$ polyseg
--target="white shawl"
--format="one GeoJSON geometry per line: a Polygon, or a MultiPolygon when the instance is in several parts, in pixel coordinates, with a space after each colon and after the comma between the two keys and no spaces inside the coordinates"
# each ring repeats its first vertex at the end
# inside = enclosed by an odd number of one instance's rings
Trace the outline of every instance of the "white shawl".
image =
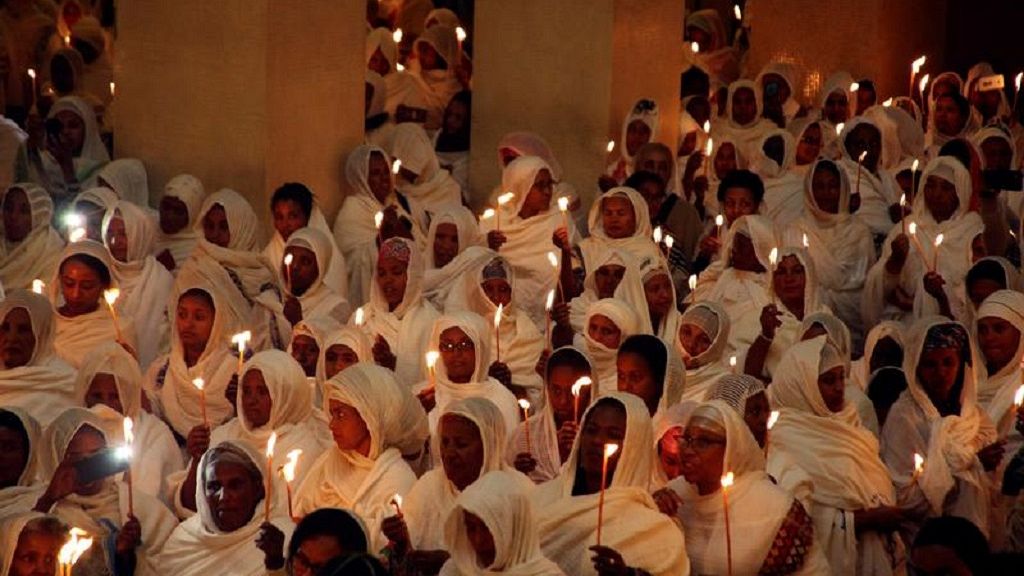
{"type": "Polygon", "coordinates": [[[643,197],[636,190],[626,187],[616,187],[607,191],[591,205],[588,220],[588,228],[590,236],[579,242],[579,248],[583,257],[584,270],[596,269],[605,258],[605,253],[612,250],[620,251],[624,256],[639,259],[650,257],[661,257],[660,251],[652,238],[653,233],[647,204],[643,197]],[[635,230],[631,236],[615,239],[608,236],[603,226],[603,203],[610,198],[624,198],[631,204],[635,220],[635,230]]]}
{"type": "MultiPolygon", "coordinates": [[[[351,311],[349,304],[345,297],[347,290],[345,263],[331,236],[329,231],[325,232],[318,228],[308,227],[295,231],[286,242],[285,249],[295,246],[310,250],[316,258],[319,275],[312,285],[298,298],[304,320],[320,316],[329,317],[341,323],[347,322],[351,311]]],[[[286,294],[292,295],[290,283],[284,282],[283,287],[286,294]]],[[[282,262],[283,257],[275,262],[282,262]]]]}
{"type": "Polygon", "coordinates": [[[28,441],[26,463],[15,485],[0,489],[0,518],[6,517],[19,511],[32,509],[45,490],[44,485],[38,474],[40,453],[44,448],[43,443],[43,432],[38,422],[26,410],[13,406],[4,406],[0,411],[5,411],[13,414],[20,422],[28,441]]]}
{"type": "Polygon", "coordinates": [[[154,253],[159,254],[165,250],[169,252],[175,263],[175,273],[188,258],[195,247],[200,236],[196,230],[198,216],[205,198],[205,190],[200,180],[190,174],[179,174],[168,181],[164,189],[163,197],[175,198],[185,204],[188,215],[188,221],[184,228],[174,234],[165,234],[162,229],[158,231],[154,253]]]}
{"type": "Polygon", "coordinates": [[[54,207],[49,195],[43,188],[31,183],[23,183],[10,186],[0,199],[1,208],[12,190],[22,190],[30,206],[32,228],[26,237],[16,244],[12,244],[7,241],[2,222],[0,222],[0,273],[5,289],[31,288],[33,279],[47,280],[53,276],[64,241],[51,224],[54,207]]]}
{"type": "Polygon", "coordinates": [[[804,213],[803,191],[803,180],[800,174],[792,170],[796,156],[796,142],[792,134],[786,130],[777,128],[766,133],[751,152],[751,169],[763,179],[765,191],[760,212],[771,219],[776,227],[781,230],[799,218],[804,213]],[[784,156],[780,165],[775,159],[768,157],[763,148],[770,138],[780,138],[783,142],[784,156]]]}
{"type": "MultiPolygon", "coordinates": [[[[346,295],[348,290],[347,277],[347,270],[343,254],[335,244],[331,229],[327,222],[325,217],[318,204],[314,201],[310,216],[306,227],[314,229],[326,235],[329,241],[330,255],[321,270],[323,282],[342,297],[346,295]]],[[[273,236],[264,249],[263,254],[277,275],[277,281],[282,287],[287,288],[280,271],[285,252],[286,246],[291,241],[291,237],[286,241],[275,228],[273,236]]]]}
{"type": "Polygon", "coordinates": [[[429,213],[445,205],[460,205],[462,201],[462,191],[459,185],[446,170],[442,169],[433,148],[431,141],[422,127],[416,123],[407,122],[396,125],[390,156],[401,162],[401,167],[417,175],[415,181],[409,182],[399,178],[397,188],[403,194],[422,205],[429,213]]]}
{"type": "Polygon", "coordinates": [[[681,396],[681,401],[702,401],[713,385],[723,376],[729,373],[724,356],[730,333],[730,322],[728,314],[722,306],[712,301],[703,301],[691,305],[681,316],[678,324],[680,329],[688,323],[705,330],[711,327],[696,323],[697,318],[709,313],[717,319],[717,325],[714,333],[705,333],[712,342],[708,349],[696,356],[687,351],[677,333],[675,341],[675,349],[685,363],[688,360],[697,364],[695,368],[687,368],[685,377],[686,383],[681,396]]]}
{"type": "MultiPolygon", "coordinates": [[[[1007,456],[1015,454],[1022,443],[1021,435],[1015,428],[1015,407],[1013,403],[1015,393],[1022,384],[1021,360],[1024,355],[1024,336],[1019,341],[1017,349],[1007,364],[994,374],[989,374],[984,382],[979,382],[978,403],[986,412],[1002,438],[1009,438],[1010,442],[1006,448],[1007,456]]],[[[1000,290],[990,295],[979,308],[977,316],[979,320],[988,317],[998,318],[1009,322],[1013,327],[1024,335],[1024,295],[1019,292],[1011,290],[1000,290]]]]}
{"type": "Polygon", "coordinates": [[[116,192],[120,198],[139,207],[149,208],[149,192],[148,179],[145,167],[141,160],[134,158],[119,158],[110,162],[103,167],[98,174],[98,183],[102,186],[107,186],[116,192]]]}
{"type": "Polygon", "coordinates": [[[889,207],[899,201],[899,188],[893,175],[884,166],[884,159],[879,157],[875,173],[859,166],[857,159],[852,158],[845,144],[846,139],[857,126],[864,124],[875,127],[882,135],[883,150],[886,144],[884,134],[878,121],[864,116],[860,116],[847,121],[839,137],[841,157],[837,161],[846,172],[852,186],[852,193],[857,194],[858,171],[860,179],[859,190],[861,202],[857,215],[871,230],[874,235],[887,235],[893,228],[894,224],[889,215],[889,207]]]}
{"type": "Polygon", "coordinates": [[[641,326],[639,316],[635,310],[622,301],[615,298],[605,298],[597,301],[589,307],[584,323],[585,329],[582,334],[587,356],[591,359],[594,370],[597,376],[591,391],[591,397],[596,398],[616,389],[613,383],[617,383],[617,359],[618,347],[613,349],[606,346],[592,337],[589,332],[590,322],[594,316],[601,315],[611,320],[620,331],[619,345],[628,337],[638,333],[641,326]]]}

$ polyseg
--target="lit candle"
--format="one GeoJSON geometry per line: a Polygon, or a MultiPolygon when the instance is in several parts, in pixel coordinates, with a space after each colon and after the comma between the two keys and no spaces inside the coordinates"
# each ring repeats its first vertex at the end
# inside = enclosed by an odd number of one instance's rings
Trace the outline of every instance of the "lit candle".
{"type": "Polygon", "coordinates": [[[425,360],[428,371],[428,385],[431,390],[436,386],[436,364],[440,354],[437,350],[431,350],[425,353],[425,360]]]}
{"type": "Polygon", "coordinates": [[[596,545],[601,546],[601,535],[603,519],[603,509],[605,489],[607,482],[607,471],[609,459],[619,450],[619,444],[605,444],[603,459],[598,514],[598,521],[596,539],[596,545]]]}
{"type": "Polygon", "coordinates": [[[456,33],[457,39],[460,44],[464,42],[467,38],[467,34],[464,28],[459,25],[456,29],[456,33]]]}
{"type": "Polygon", "coordinates": [[[652,236],[653,236],[653,241],[657,244],[661,244],[663,237],[663,232],[661,226],[658,226],[654,228],[652,236]]]}
{"type": "Polygon", "coordinates": [[[894,102],[894,98],[890,97],[883,102],[883,107],[891,107],[894,102]]]}
{"type": "MultiPolygon", "coordinates": [[[[294,257],[292,253],[286,253],[283,260],[284,268],[286,289],[291,292],[291,265],[293,261],[294,257]]],[[[379,215],[383,213],[378,212],[379,215]]],[[[379,232],[379,225],[378,230],[379,232]]]]}
{"type": "Polygon", "coordinates": [[[365,313],[363,307],[359,307],[355,312],[354,318],[354,322],[357,327],[361,327],[364,323],[365,319],[365,313]]]}
{"type": "Polygon", "coordinates": [[[721,241],[722,237],[724,222],[725,222],[724,217],[721,213],[715,217],[715,223],[717,231],[717,236],[721,241]]]}
{"type": "Polygon", "coordinates": [[[568,197],[560,197],[557,201],[559,209],[562,215],[563,220],[563,224],[568,233],[569,226],[567,214],[570,202],[568,197]]]}
{"type": "Polygon", "coordinates": [[[495,213],[496,223],[496,230],[500,231],[500,217],[501,207],[513,200],[514,196],[513,192],[507,192],[497,197],[498,208],[495,213]]]}
{"type": "Polygon", "coordinates": [[[606,146],[606,149],[608,153],[612,153],[614,151],[615,145],[615,141],[613,140],[609,140],[606,146]]]}
{"type": "Polygon", "coordinates": [[[695,55],[699,54],[700,49],[699,45],[696,41],[692,41],[690,45],[691,52],[695,55]]]}
{"type": "Polygon", "coordinates": [[[381,233],[381,229],[383,221],[384,216],[383,211],[377,211],[374,215],[374,223],[376,230],[377,236],[377,240],[379,245],[383,243],[383,239],[381,233]]]}
{"type": "Polygon", "coordinates": [[[78,227],[80,228],[75,228],[70,231],[68,239],[69,239],[69,242],[74,243],[84,240],[88,234],[84,228],[78,227]]]}
{"type": "MultiPolygon", "coordinates": [[[[133,445],[134,441],[133,426],[133,420],[129,417],[123,418],[123,432],[125,445],[121,454],[124,459],[130,461],[133,455],[133,445]]],[[[133,487],[131,468],[129,467],[126,471],[124,476],[126,484],[128,500],[128,517],[134,516],[133,487]]]]}
{"type": "Polygon", "coordinates": [[[201,415],[204,427],[209,427],[206,408],[205,389],[205,381],[201,378],[197,378],[192,381],[195,388],[199,391],[200,397],[200,401],[201,415]]]}
{"type": "Polygon", "coordinates": [[[117,342],[123,342],[123,339],[115,307],[115,303],[120,294],[119,289],[115,288],[104,290],[103,296],[106,302],[112,318],[115,330],[116,338],[117,342]]]}
{"type": "Polygon", "coordinates": [[[808,237],[806,233],[802,233],[802,244],[805,249],[808,249],[810,245],[808,237]]]}
{"type": "Polygon", "coordinates": [[[712,162],[713,142],[713,138],[709,137],[706,143],[705,149],[704,168],[704,175],[707,180],[709,173],[710,165],[712,162]]]}
{"type": "Polygon", "coordinates": [[[45,283],[40,279],[34,279],[32,282],[32,291],[37,294],[43,294],[45,287],[45,283]]]}
{"type": "Polygon", "coordinates": [[[729,358],[729,365],[731,370],[733,374],[737,374],[737,357],[734,355],[729,358]]]}
{"type": "Polygon", "coordinates": [[[937,265],[939,250],[944,240],[944,235],[940,232],[936,237],[934,241],[934,248],[931,269],[932,273],[937,271],[937,265]]]}
{"type": "Polygon", "coordinates": [[[917,174],[919,167],[919,160],[915,158],[913,162],[911,167],[912,175],[912,183],[911,187],[912,197],[916,195],[918,182],[917,179],[917,174]]]}
{"type": "Polygon", "coordinates": [[[664,240],[666,247],[670,253],[674,245],[674,240],[673,236],[666,234],[664,240]]]}
{"type": "Polygon", "coordinates": [[[233,335],[231,339],[231,342],[236,345],[238,351],[237,370],[238,379],[241,381],[244,362],[244,356],[247,344],[252,339],[252,332],[247,330],[233,335]]]}
{"type": "Polygon", "coordinates": [[[282,474],[286,483],[286,488],[289,518],[295,519],[293,512],[292,497],[292,483],[294,482],[296,469],[298,460],[303,451],[302,449],[294,449],[287,453],[287,461],[282,468],[282,474]]]}
{"type": "Polygon", "coordinates": [[[392,36],[395,43],[401,43],[401,42],[403,38],[403,32],[401,28],[396,28],[393,33],[392,36]]]}
{"type": "Polygon", "coordinates": [[[28,68],[27,73],[31,80],[32,91],[33,103],[36,97],[37,91],[37,76],[36,72],[34,68],[28,68]]]}
{"type": "Polygon", "coordinates": [[[273,471],[273,456],[277,440],[277,436],[276,432],[272,432],[267,442],[265,455],[267,459],[265,486],[264,522],[269,522],[270,510],[270,502],[272,498],[273,482],[272,483],[273,471]]]}
{"type": "MultiPolygon", "coordinates": [[[[912,100],[914,95],[913,93],[914,81],[916,76],[920,71],[926,61],[926,55],[923,55],[911,62],[911,69],[909,95],[912,100]]],[[[923,93],[922,98],[923,100],[923,93]]]]}
{"type": "Polygon", "coordinates": [[[773,428],[777,422],[780,416],[780,412],[777,410],[772,410],[767,421],[767,432],[765,439],[764,453],[767,457],[769,447],[770,439],[770,433],[773,428]]]}
{"type": "Polygon", "coordinates": [[[399,174],[402,164],[401,160],[397,157],[392,163],[391,169],[393,174],[395,175],[399,174]]]}
{"type": "Polygon", "coordinates": [[[907,229],[905,217],[906,198],[906,194],[902,193],[900,199],[899,203],[900,209],[900,220],[902,228],[902,233],[905,234],[907,233],[907,229]]]}
{"type": "Polygon", "coordinates": [[[400,518],[404,516],[401,508],[403,500],[402,496],[400,494],[396,493],[389,502],[395,511],[396,515],[400,518]]]}
{"type": "Polygon", "coordinates": [[[494,314],[493,323],[495,331],[495,352],[496,362],[500,362],[500,325],[503,312],[503,304],[499,304],[494,314]]]}
{"type": "Polygon", "coordinates": [[[769,292],[772,305],[776,304],[775,303],[774,280],[774,275],[778,262],[778,247],[773,247],[769,254],[770,273],[769,276],[769,292]]]}
{"type": "Polygon", "coordinates": [[[72,576],[72,570],[74,565],[85,552],[91,548],[93,542],[93,538],[85,538],[88,533],[76,527],[72,527],[70,531],[70,539],[62,546],[58,555],[61,576],[72,576]]]}
{"type": "Polygon", "coordinates": [[[698,276],[695,274],[691,274],[688,279],[688,285],[691,292],[692,292],[696,289],[698,280],[698,276]]]}
{"type": "Polygon", "coordinates": [[[579,423],[580,413],[580,399],[583,386],[591,386],[593,382],[589,376],[582,376],[571,386],[571,391],[574,398],[574,422],[579,423]]]}
{"type": "Polygon", "coordinates": [[[734,15],[736,20],[740,22],[742,22],[743,18],[742,12],[740,7],[738,4],[734,4],[734,15]]]}
{"type": "Polygon", "coordinates": [[[913,457],[914,463],[914,470],[912,478],[915,481],[917,481],[923,472],[923,468],[925,461],[924,457],[918,453],[914,453],[913,457]]]}
{"type": "Polygon", "coordinates": [[[1021,90],[1022,79],[1024,79],[1024,72],[1021,72],[1016,75],[1015,80],[1015,90],[1013,111],[1016,111],[1019,98],[1020,88],[1021,90]]]}
{"type": "Polygon", "coordinates": [[[71,37],[70,33],[63,35],[63,39],[65,46],[66,47],[70,47],[71,41],[71,37]]]}
{"type": "Polygon", "coordinates": [[[523,412],[524,432],[525,430],[526,450],[527,454],[532,454],[528,420],[529,416],[530,402],[525,399],[518,399],[518,403],[523,412]]]}
{"type": "Polygon", "coordinates": [[[1018,410],[1024,403],[1024,383],[1016,390],[1014,397],[1014,405],[1018,410]]]}
{"type": "Polygon", "coordinates": [[[728,500],[728,494],[729,488],[734,484],[734,474],[730,471],[721,478],[724,517],[725,523],[726,546],[727,552],[727,575],[732,576],[732,564],[731,541],[728,500]]]}
{"type": "Polygon", "coordinates": [[[545,343],[546,349],[550,351],[552,347],[551,341],[552,331],[552,325],[551,312],[553,308],[555,294],[555,290],[551,289],[548,293],[545,305],[546,315],[546,322],[545,343]]]}
{"type": "Polygon", "coordinates": [[[919,90],[922,97],[922,102],[924,99],[924,95],[926,87],[929,81],[930,75],[926,73],[921,79],[919,83],[919,90]]]}
{"type": "Polygon", "coordinates": [[[703,131],[706,135],[710,133],[710,122],[711,121],[707,120],[703,123],[702,127],[703,131]]]}
{"type": "Polygon", "coordinates": [[[110,81],[109,86],[110,94],[112,98],[115,96],[115,81],[110,81]]]}
{"type": "Polygon", "coordinates": [[[851,93],[858,92],[860,87],[859,83],[858,82],[854,82],[850,84],[849,90],[851,93]]]}
{"type": "Polygon", "coordinates": [[[400,63],[396,63],[396,68],[398,72],[402,72],[406,69],[405,68],[403,64],[399,62],[400,63]]]}
{"type": "Polygon", "coordinates": [[[924,251],[922,246],[916,234],[917,230],[917,226],[916,222],[910,222],[908,226],[908,233],[913,244],[919,255],[921,259],[923,264],[927,262],[926,261],[924,251]]]}

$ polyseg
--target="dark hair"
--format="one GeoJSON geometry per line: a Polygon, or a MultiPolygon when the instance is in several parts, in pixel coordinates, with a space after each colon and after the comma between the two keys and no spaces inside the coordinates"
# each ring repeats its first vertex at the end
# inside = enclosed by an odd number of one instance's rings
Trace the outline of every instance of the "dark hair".
{"type": "Polygon", "coordinates": [[[731,188],[740,188],[749,190],[753,195],[755,203],[759,206],[762,202],[765,192],[763,183],[760,177],[756,174],[748,170],[742,169],[737,169],[727,174],[721,181],[717,193],[718,202],[724,202],[726,191],[731,188]]]}
{"type": "Polygon", "coordinates": [[[859,80],[858,85],[858,91],[866,91],[876,93],[876,89],[873,80],[867,78],[859,80]]]}
{"type": "Polygon", "coordinates": [[[64,266],[69,262],[76,262],[88,267],[98,275],[104,287],[109,287],[112,281],[111,274],[107,266],[99,259],[88,254],[81,253],[77,253],[68,257],[61,262],[60,269],[61,275],[64,270],[64,266]]]}
{"type": "Polygon", "coordinates": [[[445,152],[456,152],[469,150],[470,146],[472,109],[472,93],[467,90],[462,90],[452,96],[445,107],[444,114],[444,120],[447,119],[448,112],[452,103],[461,103],[466,107],[467,115],[464,124],[458,132],[452,133],[448,133],[444,127],[439,131],[435,148],[436,151],[445,152]]]}
{"type": "Polygon", "coordinates": [[[178,300],[179,304],[184,298],[193,298],[201,300],[209,306],[216,314],[216,306],[212,296],[209,292],[201,288],[192,288],[187,290],[179,296],[178,300]]]}
{"type": "Polygon", "coordinates": [[[303,183],[287,182],[278,187],[273,194],[271,200],[271,210],[279,203],[285,201],[292,201],[299,205],[307,219],[311,216],[314,198],[312,193],[303,183]]]}
{"type": "Polygon", "coordinates": [[[366,535],[363,528],[352,512],[336,508],[320,508],[305,516],[297,525],[288,547],[288,558],[294,558],[303,542],[312,538],[322,536],[330,537],[335,539],[340,549],[346,554],[358,554],[367,552],[369,547],[366,535]]]}
{"type": "Polygon", "coordinates": [[[566,346],[555,350],[548,359],[545,370],[545,377],[550,376],[551,368],[562,366],[568,367],[578,372],[592,372],[593,368],[585,355],[575,348],[566,346]]]}
{"type": "Polygon", "coordinates": [[[949,141],[940,148],[939,156],[948,156],[956,159],[970,172],[972,160],[971,145],[965,140],[960,138],[956,138],[949,141]]]}
{"type": "Polygon", "coordinates": [[[24,423],[18,415],[11,411],[0,408],[0,429],[7,429],[16,432],[19,436],[26,450],[26,458],[22,465],[22,471],[24,471],[24,466],[28,465],[28,458],[31,453],[31,440],[25,427],[24,423]]]}
{"type": "Polygon", "coordinates": [[[936,103],[939,99],[946,98],[951,99],[957,107],[961,117],[966,119],[970,113],[970,104],[966,97],[965,97],[958,92],[951,92],[941,95],[936,99],[936,103]]]}
{"type": "Polygon", "coordinates": [[[972,574],[982,574],[990,552],[987,540],[981,531],[970,521],[960,517],[952,516],[943,516],[929,519],[923,524],[914,541],[913,548],[928,546],[939,546],[951,549],[954,553],[970,570],[972,574]]]}
{"type": "Polygon", "coordinates": [[[387,576],[389,573],[378,559],[367,553],[344,555],[333,559],[317,572],[315,576],[387,576]]]}
{"type": "Polygon", "coordinates": [[[888,366],[879,369],[871,375],[867,387],[866,394],[874,406],[888,410],[892,406],[907,387],[906,377],[902,369],[895,367],[888,366]]]}
{"type": "Polygon", "coordinates": [[[965,279],[965,286],[969,287],[977,281],[985,279],[997,281],[1000,285],[1001,289],[1008,289],[1007,283],[1006,270],[995,260],[984,259],[975,263],[969,270],[965,279]]]}
{"type": "Polygon", "coordinates": [[[634,354],[643,358],[652,372],[655,380],[660,385],[663,394],[665,386],[664,380],[667,372],[668,356],[668,351],[666,346],[660,338],[647,334],[638,334],[629,337],[621,344],[618,350],[618,357],[627,354],[634,354]]]}
{"type": "Polygon", "coordinates": [[[680,99],[690,96],[706,96],[710,91],[710,78],[708,74],[696,66],[691,66],[680,74],[680,99]]]}
{"type": "Polygon", "coordinates": [[[638,191],[644,184],[652,183],[656,183],[663,191],[666,184],[660,176],[652,172],[641,170],[635,172],[627,178],[623,185],[638,191]]]}

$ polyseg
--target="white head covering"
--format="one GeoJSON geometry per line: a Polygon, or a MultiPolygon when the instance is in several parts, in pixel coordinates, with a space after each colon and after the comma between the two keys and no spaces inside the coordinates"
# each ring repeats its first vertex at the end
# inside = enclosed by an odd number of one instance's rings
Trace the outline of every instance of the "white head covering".
{"type": "Polygon", "coordinates": [[[474,214],[466,208],[460,205],[451,205],[438,208],[433,214],[427,234],[426,248],[424,256],[428,277],[432,271],[438,268],[434,258],[434,246],[438,227],[442,224],[450,224],[456,227],[458,238],[458,254],[464,252],[468,247],[483,244],[483,239],[480,234],[477,220],[474,214]]]}
{"type": "Polygon", "coordinates": [[[407,122],[396,125],[391,152],[393,157],[401,162],[402,167],[418,175],[414,183],[400,181],[398,185],[399,191],[424,205],[429,211],[445,205],[453,204],[458,205],[462,203],[462,195],[461,188],[448,172],[442,169],[430,139],[421,125],[407,122]]]}
{"type": "Polygon", "coordinates": [[[6,289],[21,288],[30,288],[34,279],[47,279],[51,277],[57,264],[56,260],[64,244],[63,240],[51,224],[54,208],[49,193],[40,186],[30,183],[17,183],[7,188],[0,199],[0,209],[13,189],[23,190],[31,211],[31,230],[26,237],[16,244],[12,244],[7,241],[2,222],[0,222],[0,276],[6,289]]]}
{"type": "Polygon", "coordinates": [[[178,267],[185,262],[195,246],[201,234],[197,234],[195,226],[205,197],[205,192],[202,182],[197,178],[189,174],[180,174],[170,179],[165,186],[163,196],[177,199],[185,205],[188,216],[188,223],[179,231],[170,235],[164,234],[162,230],[158,230],[159,235],[155,251],[158,253],[167,249],[178,267]]]}
{"type": "Polygon", "coordinates": [[[627,144],[627,137],[629,126],[635,121],[640,121],[650,129],[650,134],[649,142],[653,142],[657,141],[660,114],[660,110],[657,104],[653,99],[647,98],[643,98],[636,101],[631,110],[624,120],[619,145],[620,155],[628,162],[633,162],[633,157],[629,155],[627,144]]]}
{"type": "MultiPolygon", "coordinates": [[[[95,111],[86,101],[77,96],[65,96],[56,101],[48,114],[47,118],[54,118],[60,112],[72,112],[82,120],[84,127],[84,138],[81,153],[74,158],[75,173],[79,182],[86,183],[93,182],[98,170],[110,161],[110,157],[101,139],[95,111]]],[[[51,180],[63,182],[63,175],[59,165],[48,153],[43,155],[44,167],[51,180]]]]}
{"type": "Polygon", "coordinates": [[[600,198],[591,205],[588,220],[589,237],[581,243],[580,247],[583,253],[586,269],[596,268],[596,260],[601,259],[607,250],[617,250],[629,255],[639,257],[659,254],[652,240],[652,229],[647,203],[637,191],[628,187],[615,187],[602,194],[600,198]],[[611,198],[624,198],[631,204],[635,219],[635,232],[628,237],[615,239],[608,236],[604,229],[602,212],[604,201],[611,198]]]}
{"type": "MultiPolygon", "coordinates": [[[[304,248],[314,253],[319,273],[318,277],[311,287],[299,298],[303,305],[304,315],[312,311],[316,306],[316,301],[324,299],[321,292],[330,291],[340,299],[345,300],[348,288],[347,281],[347,273],[344,257],[336,247],[330,234],[318,228],[306,227],[293,232],[285,245],[284,251],[293,246],[304,248]]],[[[290,293],[290,286],[285,286],[285,290],[290,293]]]]}
{"type": "Polygon", "coordinates": [[[605,298],[597,301],[590,306],[585,317],[582,335],[586,344],[586,353],[591,359],[597,375],[597,379],[592,390],[592,397],[595,398],[612,389],[611,383],[617,381],[617,349],[611,349],[589,336],[589,327],[591,319],[597,315],[605,316],[613,322],[620,330],[620,343],[633,334],[639,333],[640,327],[639,316],[635,310],[622,301],[615,298],[605,298]]]}
{"type": "Polygon", "coordinates": [[[715,382],[706,395],[706,401],[719,401],[723,402],[735,411],[742,419],[745,415],[746,404],[749,399],[759,394],[765,393],[767,389],[761,380],[745,374],[725,374],[715,382]]]}
{"type": "Polygon", "coordinates": [[[120,198],[129,201],[138,206],[145,207],[149,205],[149,194],[148,179],[145,167],[141,160],[133,158],[120,158],[110,162],[99,172],[98,177],[102,179],[104,183],[116,192],[120,198]]]}
{"type": "Polygon", "coordinates": [[[1024,355],[1024,294],[1014,290],[999,290],[990,295],[978,309],[977,318],[980,320],[988,317],[1002,319],[1011,324],[1021,335],[1016,349],[1007,364],[994,373],[990,373],[978,393],[979,403],[983,405],[992,422],[996,425],[1001,435],[1006,436],[1012,434],[1014,421],[1013,403],[1014,395],[1021,384],[1021,360],[1024,355]]]}
{"type": "Polygon", "coordinates": [[[0,574],[9,575],[22,531],[32,522],[49,517],[41,513],[33,511],[23,511],[0,517],[0,574]]]}

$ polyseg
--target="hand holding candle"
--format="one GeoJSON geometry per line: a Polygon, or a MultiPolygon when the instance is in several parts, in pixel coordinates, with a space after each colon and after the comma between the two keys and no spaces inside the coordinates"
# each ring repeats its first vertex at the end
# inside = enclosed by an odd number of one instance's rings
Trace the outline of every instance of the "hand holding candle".
{"type": "Polygon", "coordinates": [[[288,513],[290,518],[294,519],[292,500],[292,483],[294,482],[298,459],[304,450],[301,449],[294,449],[287,453],[287,461],[281,469],[286,485],[288,505],[288,513]]]}
{"type": "Polygon", "coordinates": [[[115,304],[120,294],[119,289],[113,288],[104,291],[103,295],[109,309],[113,321],[116,337],[117,342],[124,342],[115,308],[115,304]]]}
{"type": "Polygon", "coordinates": [[[944,235],[940,232],[936,237],[934,241],[934,249],[932,261],[930,268],[932,272],[936,272],[939,253],[939,250],[944,240],[944,235]]]}
{"type": "Polygon", "coordinates": [[[587,376],[582,376],[571,386],[571,391],[574,398],[574,422],[579,423],[580,415],[580,400],[583,386],[591,386],[593,382],[591,378],[587,376]]]}
{"type": "Polygon", "coordinates": [[[603,520],[603,511],[604,497],[607,481],[607,472],[609,460],[619,449],[619,444],[604,444],[601,485],[599,498],[598,517],[598,521],[596,537],[596,542],[597,546],[601,546],[601,535],[603,520]]]}

